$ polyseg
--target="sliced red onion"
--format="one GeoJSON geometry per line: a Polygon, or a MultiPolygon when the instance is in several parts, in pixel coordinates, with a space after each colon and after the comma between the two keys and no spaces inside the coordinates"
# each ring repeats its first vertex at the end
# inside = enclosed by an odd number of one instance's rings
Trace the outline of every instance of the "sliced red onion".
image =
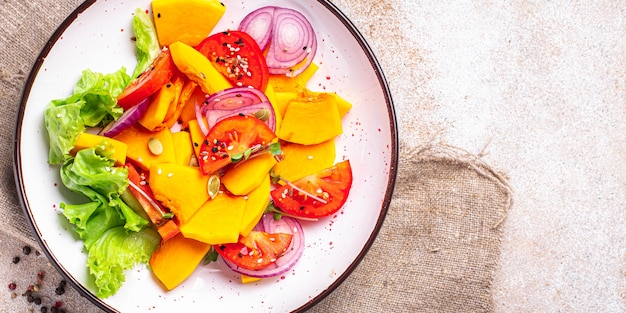
{"type": "Polygon", "coordinates": [[[110,123],[100,131],[101,135],[108,137],[114,137],[118,135],[122,132],[130,127],[138,121],[146,112],[149,106],[150,100],[150,96],[142,101],[138,104],[125,111],[118,119],[110,123]]]}
{"type": "Polygon", "coordinates": [[[199,127],[201,131],[205,136],[207,135],[209,131],[209,127],[206,125],[206,121],[204,116],[202,113],[202,104],[195,103],[195,113],[196,119],[198,122],[199,127]]]}
{"type": "Polygon", "coordinates": [[[234,87],[213,94],[202,104],[196,114],[201,126],[205,126],[209,129],[213,127],[216,123],[225,118],[239,114],[255,115],[262,110],[266,110],[267,115],[265,121],[272,131],[276,132],[276,119],[273,107],[264,93],[256,89],[248,87],[234,87]],[[206,121],[207,125],[203,125],[206,121]]]}
{"type": "Polygon", "coordinates": [[[224,260],[225,263],[235,272],[252,277],[265,278],[280,275],[290,270],[298,261],[303,254],[304,246],[304,234],[300,223],[295,219],[283,216],[278,221],[274,220],[272,213],[264,215],[258,225],[261,230],[270,233],[288,233],[293,235],[291,243],[286,252],[272,264],[262,270],[250,270],[241,268],[231,262],[224,260]]]}
{"type": "Polygon", "coordinates": [[[240,24],[239,30],[247,33],[254,38],[262,49],[269,45],[267,52],[266,59],[267,65],[271,74],[285,74],[289,76],[295,76],[306,70],[312,61],[316,53],[317,47],[317,42],[316,35],[309,21],[304,15],[297,11],[292,9],[273,6],[266,6],[252,12],[245,17],[240,24]]]}
{"type": "Polygon", "coordinates": [[[276,7],[272,6],[266,6],[256,10],[247,15],[241,22],[238,29],[245,32],[253,38],[256,39],[255,40],[263,52],[266,49],[270,41],[272,31],[274,11],[276,7]]]}

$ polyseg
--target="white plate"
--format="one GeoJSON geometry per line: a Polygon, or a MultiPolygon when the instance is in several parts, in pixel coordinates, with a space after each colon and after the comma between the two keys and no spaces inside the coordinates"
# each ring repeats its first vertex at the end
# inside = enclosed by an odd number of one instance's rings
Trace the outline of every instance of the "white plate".
{"type": "Polygon", "coordinates": [[[65,98],[70,94],[83,69],[109,73],[123,66],[132,71],[135,61],[131,22],[133,12],[138,7],[150,9],[150,1],[105,1],[86,1],[70,15],[55,33],[39,57],[28,79],[21,104],[15,140],[15,163],[16,181],[25,213],[44,251],[61,273],[84,295],[105,311],[116,312],[173,312],[182,308],[188,312],[219,308],[232,312],[275,312],[298,311],[309,308],[331,292],[351,273],[370,247],[383,222],[391,198],[397,165],[397,130],[391,97],[380,67],[365,41],[356,29],[336,7],[327,1],[303,0],[299,1],[223,0],[228,11],[215,30],[235,29],[244,14],[267,4],[295,8],[309,18],[318,36],[319,48],[314,61],[321,66],[309,86],[313,90],[335,91],[354,104],[353,108],[344,120],[344,133],[337,141],[337,160],[350,159],[354,176],[354,183],[347,203],[337,216],[323,219],[316,223],[304,223],[306,246],[303,257],[293,270],[280,277],[246,285],[239,283],[238,276],[227,270],[223,264],[199,267],[191,277],[173,291],[165,292],[146,266],[140,266],[126,273],[126,281],[116,295],[100,300],[92,293],[93,285],[86,270],[86,256],[78,239],[58,208],[61,201],[71,202],[77,199],[60,184],[59,167],[47,165],[47,133],[43,125],[44,108],[50,100],[65,98]]]}

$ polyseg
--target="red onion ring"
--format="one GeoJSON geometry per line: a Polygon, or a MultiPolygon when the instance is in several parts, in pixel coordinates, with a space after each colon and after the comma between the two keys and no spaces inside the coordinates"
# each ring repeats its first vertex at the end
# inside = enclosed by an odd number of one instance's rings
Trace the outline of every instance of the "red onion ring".
{"type": "Polygon", "coordinates": [[[216,123],[225,118],[239,114],[244,114],[253,115],[263,109],[267,109],[269,113],[265,122],[274,133],[276,130],[276,118],[274,109],[266,95],[262,92],[256,89],[248,87],[233,87],[213,94],[206,99],[201,105],[196,112],[196,117],[201,126],[208,127],[206,134],[216,123]]]}
{"type": "Polygon", "coordinates": [[[250,270],[241,268],[233,263],[223,259],[229,268],[238,273],[252,277],[262,278],[273,277],[284,273],[290,270],[298,261],[303,254],[304,246],[304,235],[303,230],[300,224],[296,219],[284,216],[278,221],[274,220],[273,214],[269,213],[264,215],[257,226],[259,230],[271,233],[289,233],[293,235],[291,243],[286,252],[272,264],[262,270],[250,270]]]}
{"type": "Polygon", "coordinates": [[[101,130],[100,134],[107,137],[114,137],[118,135],[122,132],[130,127],[138,121],[146,112],[149,106],[150,101],[150,97],[143,100],[136,105],[132,107],[127,110],[116,120],[110,123],[101,130]]]}
{"type": "Polygon", "coordinates": [[[295,76],[303,72],[311,63],[316,53],[317,47],[316,35],[308,19],[301,13],[292,9],[273,6],[266,6],[249,13],[242,21],[239,26],[239,30],[247,33],[254,38],[263,50],[269,45],[266,56],[267,65],[271,74],[285,74],[291,76],[295,76]]]}
{"type": "Polygon", "coordinates": [[[239,29],[243,31],[244,29],[247,34],[254,38],[262,51],[266,49],[270,41],[273,22],[273,18],[275,7],[271,6],[267,6],[257,9],[249,14],[240,22],[239,29]]]}
{"type": "MultiPolygon", "coordinates": [[[[250,104],[245,107],[241,109],[235,110],[222,110],[218,109],[210,110],[206,110],[205,116],[207,123],[210,127],[214,126],[215,124],[223,119],[233,115],[241,113],[246,114],[253,115],[263,109],[268,109],[273,112],[272,106],[269,101],[265,101],[257,103],[250,104]]],[[[270,123],[270,117],[266,122],[271,129],[275,132],[275,117],[270,123]]],[[[270,115],[273,116],[273,113],[270,115]]]]}

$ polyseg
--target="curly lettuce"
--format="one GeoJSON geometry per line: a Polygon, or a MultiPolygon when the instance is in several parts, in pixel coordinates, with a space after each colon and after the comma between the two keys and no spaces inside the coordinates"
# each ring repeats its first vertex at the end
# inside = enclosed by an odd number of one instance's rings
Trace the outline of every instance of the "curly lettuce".
{"type": "Polygon", "coordinates": [[[153,228],[146,228],[138,232],[130,232],[122,227],[114,227],[105,231],[93,244],[88,251],[87,267],[90,273],[94,278],[95,283],[98,288],[96,295],[101,298],[109,297],[117,292],[125,280],[124,271],[132,268],[135,264],[142,263],[147,263],[160,241],[160,236],[153,228]]]}
{"type": "Polygon", "coordinates": [[[122,167],[115,167],[114,160],[110,158],[105,145],[95,147],[81,150],[77,152],[75,157],[67,160],[61,168],[61,178],[63,183],[69,190],[85,196],[89,201],[81,204],[73,204],[61,203],[60,207],[68,221],[73,224],[78,235],[84,242],[84,246],[88,254],[87,266],[95,281],[98,296],[104,298],[114,294],[125,280],[123,272],[138,263],[146,263],[161,239],[154,229],[147,227],[150,222],[133,211],[120,197],[125,191],[128,186],[128,171],[122,167]]]}
{"type": "Polygon", "coordinates": [[[44,115],[44,123],[48,133],[50,146],[48,160],[49,164],[60,164],[70,157],[70,153],[79,134],[85,131],[87,127],[103,126],[120,117],[123,112],[122,108],[117,105],[117,97],[130,82],[130,76],[126,73],[126,69],[123,67],[116,72],[109,74],[96,73],[89,70],[84,70],[79,80],[76,84],[72,95],[65,99],[52,100],[46,107],[44,115]]]}

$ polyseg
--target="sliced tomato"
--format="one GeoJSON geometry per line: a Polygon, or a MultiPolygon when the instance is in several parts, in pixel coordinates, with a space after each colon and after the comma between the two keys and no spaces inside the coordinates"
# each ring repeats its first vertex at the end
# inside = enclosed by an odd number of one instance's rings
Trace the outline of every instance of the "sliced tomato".
{"type": "Polygon", "coordinates": [[[209,131],[200,147],[198,161],[203,174],[208,175],[232,163],[233,158],[238,159],[250,148],[256,146],[264,146],[272,142],[277,137],[274,133],[264,122],[254,116],[248,115],[240,114],[223,119],[215,124],[209,131]]]}
{"type": "Polygon", "coordinates": [[[272,264],[281,256],[285,253],[290,244],[293,237],[291,234],[279,233],[272,234],[260,231],[252,231],[246,237],[240,236],[238,243],[216,245],[215,249],[221,257],[229,261],[242,268],[250,270],[260,270],[272,264]]]}
{"type": "Polygon", "coordinates": [[[237,31],[227,31],[214,34],[203,40],[196,48],[208,58],[223,76],[227,78],[234,86],[245,87],[250,86],[262,91],[266,89],[269,77],[269,71],[263,53],[254,39],[245,32],[237,31]]]}
{"type": "Polygon", "coordinates": [[[127,110],[136,105],[153,94],[170,81],[176,70],[176,68],[170,53],[169,49],[163,49],[148,68],[128,85],[125,89],[117,98],[119,106],[126,110],[127,110]]]}
{"type": "Polygon", "coordinates": [[[276,206],[285,212],[296,216],[316,218],[330,215],[338,211],[345,203],[352,185],[352,173],[349,159],[336,164],[315,174],[293,181],[271,191],[271,196],[276,206]]]}

